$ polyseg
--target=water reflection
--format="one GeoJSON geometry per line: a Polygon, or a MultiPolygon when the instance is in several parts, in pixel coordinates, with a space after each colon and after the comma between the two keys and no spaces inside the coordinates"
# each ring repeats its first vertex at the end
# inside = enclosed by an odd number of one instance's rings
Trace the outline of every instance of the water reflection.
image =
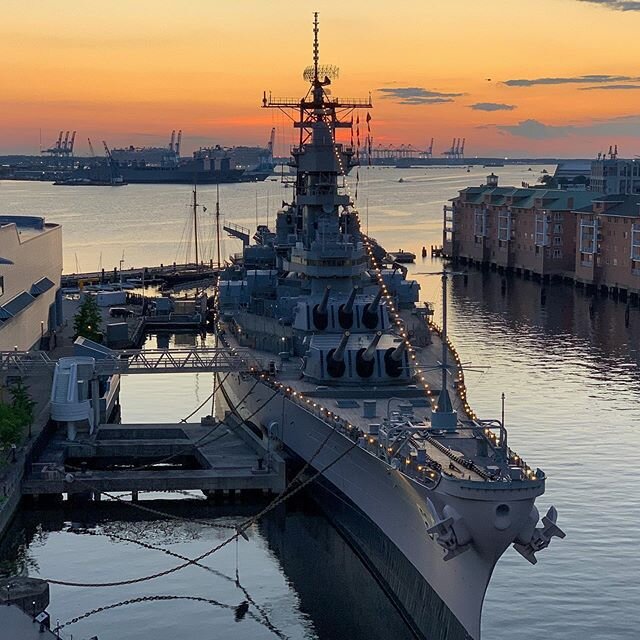
{"type": "MultiPolygon", "coordinates": [[[[207,637],[214,629],[216,637],[233,637],[242,640],[274,637],[311,640],[343,638],[370,640],[394,638],[408,640],[413,637],[379,586],[337,531],[333,528],[307,495],[268,514],[250,533],[250,541],[235,543],[201,562],[210,569],[191,567],[165,577],[136,585],[93,589],[52,586],[50,611],[53,619],[67,620],[87,610],[126,599],[150,595],[202,596],[222,603],[215,608],[185,600],[141,603],[92,616],[65,630],[77,636],[97,634],[102,640],[139,638],[142,629],[154,629],[154,639],[207,637]]],[[[98,507],[80,508],[67,505],[58,509],[22,510],[1,545],[2,574],[21,573],[78,581],[103,582],[147,575],[181,563],[179,559],[161,553],[158,548],[169,549],[176,554],[193,557],[228,537],[230,530],[209,528],[198,523],[161,519],[133,508],[108,501],[98,507]],[[153,547],[141,549],[136,540],[153,547]]],[[[183,518],[208,519],[211,523],[236,524],[264,505],[215,505],[204,500],[179,499],[153,502],[153,507],[183,518]]]]}

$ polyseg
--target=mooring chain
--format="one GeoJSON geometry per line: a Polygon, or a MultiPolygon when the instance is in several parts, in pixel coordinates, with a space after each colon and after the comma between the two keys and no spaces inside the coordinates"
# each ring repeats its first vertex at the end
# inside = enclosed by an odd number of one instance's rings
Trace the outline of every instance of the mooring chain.
{"type": "Polygon", "coordinates": [[[56,631],[60,630],[98,613],[133,604],[144,602],[164,601],[173,600],[188,600],[206,603],[225,609],[232,610],[236,610],[237,606],[224,603],[211,599],[198,596],[172,595],[146,595],[95,608],[75,617],[56,627],[56,631]]]}
{"type": "Polygon", "coordinates": [[[278,637],[285,638],[284,634],[273,624],[264,608],[255,601],[247,589],[241,584],[237,570],[235,578],[201,563],[192,560],[188,557],[172,551],[166,548],[150,544],[137,539],[130,538],[108,531],[98,531],[87,529],[71,529],[70,531],[82,535],[99,536],[106,537],[119,542],[134,544],[149,550],[158,551],[181,560],[188,561],[192,564],[207,571],[212,574],[233,584],[242,591],[247,600],[259,613],[262,619],[261,623],[275,633],[278,637]]]}
{"type": "MultiPolygon", "coordinates": [[[[304,488],[341,459],[359,444],[355,441],[342,453],[331,462],[311,476],[305,481],[294,487],[294,483],[298,481],[301,471],[273,501],[257,514],[248,519],[237,527],[233,535],[195,558],[174,567],[145,576],[117,581],[98,583],[87,583],[57,580],[53,579],[46,579],[49,583],[63,586],[78,587],[109,587],[135,584],[166,576],[202,560],[214,554],[241,536],[247,540],[246,530],[258,520],[304,488]]],[[[317,451],[314,457],[320,452],[336,429],[334,427],[317,451]]]]}

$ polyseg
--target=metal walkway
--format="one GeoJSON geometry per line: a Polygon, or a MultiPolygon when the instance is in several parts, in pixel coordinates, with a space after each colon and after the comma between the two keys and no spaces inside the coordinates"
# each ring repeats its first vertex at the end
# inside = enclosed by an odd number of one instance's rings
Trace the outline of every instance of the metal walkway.
{"type": "MultiPolygon", "coordinates": [[[[241,372],[263,367],[247,350],[237,349],[233,354],[228,348],[192,348],[165,350],[160,349],[146,350],[124,350],[101,353],[95,362],[95,371],[97,375],[148,373],[241,372]]],[[[27,375],[54,369],[58,360],[50,358],[46,352],[36,351],[23,352],[17,351],[1,351],[0,356],[0,373],[7,375],[27,375]]]]}

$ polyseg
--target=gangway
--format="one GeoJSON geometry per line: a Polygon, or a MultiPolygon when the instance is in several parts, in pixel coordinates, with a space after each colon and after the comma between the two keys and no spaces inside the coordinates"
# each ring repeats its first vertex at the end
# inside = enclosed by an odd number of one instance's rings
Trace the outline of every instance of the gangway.
{"type": "MultiPolygon", "coordinates": [[[[208,347],[185,349],[114,350],[96,357],[94,373],[99,376],[108,376],[116,374],[165,373],[184,373],[207,372],[215,373],[244,372],[263,368],[261,363],[252,356],[248,350],[237,349],[231,352],[228,348],[208,347]]],[[[33,374],[54,370],[58,360],[50,358],[44,351],[0,351],[0,374],[15,376],[33,374]]]]}
{"type": "Polygon", "coordinates": [[[232,237],[241,240],[243,244],[243,248],[249,245],[250,237],[250,229],[240,225],[231,222],[225,221],[223,225],[223,230],[228,233],[232,237]]]}

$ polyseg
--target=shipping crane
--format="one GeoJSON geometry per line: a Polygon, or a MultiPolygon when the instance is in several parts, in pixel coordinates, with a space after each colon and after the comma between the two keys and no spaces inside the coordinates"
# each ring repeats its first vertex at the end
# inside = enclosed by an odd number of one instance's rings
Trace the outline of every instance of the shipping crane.
{"type": "Polygon", "coordinates": [[[89,148],[91,156],[95,158],[96,156],[92,143],[90,138],[87,138],[89,148]]]}
{"type": "Polygon", "coordinates": [[[182,130],[178,130],[177,140],[175,146],[175,154],[178,159],[180,156],[180,151],[182,136],[182,130]]]}
{"type": "Polygon", "coordinates": [[[171,136],[169,146],[169,150],[170,152],[174,152],[174,145],[176,132],[174,129],[171,134],[171,136]]]}

